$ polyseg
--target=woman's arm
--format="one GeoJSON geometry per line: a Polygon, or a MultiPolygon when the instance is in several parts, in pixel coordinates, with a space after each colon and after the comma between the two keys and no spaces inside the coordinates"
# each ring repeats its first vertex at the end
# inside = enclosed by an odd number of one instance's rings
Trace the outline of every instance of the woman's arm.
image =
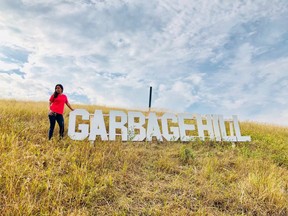
{"type": "Polygon", "coordinates": [[[70,110],[74,111],[74,110],[71,106],[69,102],[66,103],[66,104],[70,109],[70,110]]]}
{"type": "Polygon", "coordinates": [[[52,103],[49,99],[48,113],[50,115],[53,113],[50,109],[52,103]]]}

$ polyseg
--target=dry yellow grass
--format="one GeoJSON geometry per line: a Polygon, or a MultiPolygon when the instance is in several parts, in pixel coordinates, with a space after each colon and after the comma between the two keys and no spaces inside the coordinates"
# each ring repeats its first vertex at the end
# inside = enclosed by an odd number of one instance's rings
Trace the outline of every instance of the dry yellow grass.
{"type": "MultiPolygon", "coordinates": [[[[252,142],[238,143],[233,147],[231,143],[197,142],[182,143],[178,142],[166,142],[162,143],[152,142],[106,142],[98,141],[92,147],[88,140],[80,141],[74,141],[67,137],[59,142],[57,138],[58,133],[56,125],[53,141],[48,142],[47,137],[49,124],[47,114],[47,103],[37,102],[20,102],[8,100],[0,100],[0,211],[2,215],[284,215],[288,215],[288,128],[245,122],[241,123],[242,134],[252,136],[252,142]]],[[[81,107],[92,113],[98,106],[74,106],[81,107]]],[[[66,130],[68,121],[68,111],[66,110],[65,118],[66,130]]],[[[99,107],[107,112],[107,108],[99,107]]]]}

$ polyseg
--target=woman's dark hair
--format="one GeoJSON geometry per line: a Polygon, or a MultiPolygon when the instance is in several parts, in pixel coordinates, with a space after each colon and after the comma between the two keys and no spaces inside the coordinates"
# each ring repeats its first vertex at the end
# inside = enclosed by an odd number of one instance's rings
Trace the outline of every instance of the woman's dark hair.
{"type": "Polygon", "coordinates": [[[64,89],[62,85],[61,84],[57,84],[55,87],[54,98],[57,98],[58,97],[58,93],[56,91],[57,86],[58,86],[62,89],[62,93],[64,89]]]}

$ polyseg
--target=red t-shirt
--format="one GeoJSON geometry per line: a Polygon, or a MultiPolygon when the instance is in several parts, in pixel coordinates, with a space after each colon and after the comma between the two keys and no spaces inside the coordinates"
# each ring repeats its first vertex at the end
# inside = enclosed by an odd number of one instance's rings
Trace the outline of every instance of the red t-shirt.
{"type": "Polygon", "coordinates": [[[57,96],[57,98],[54,98],[54,93],[50,98],[50,102],[52,102],[51,107],[50,105],[50,110],[54,112],[59,114],[63,114],[64,110],[64,106],[67,102],[68,104],[68,100],[66,96],[67,95],[62,94],[57,96]]]}

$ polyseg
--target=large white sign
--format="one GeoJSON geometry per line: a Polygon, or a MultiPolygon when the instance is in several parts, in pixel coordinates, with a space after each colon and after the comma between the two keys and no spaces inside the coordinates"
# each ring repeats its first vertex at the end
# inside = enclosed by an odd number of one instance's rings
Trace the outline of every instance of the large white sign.
{"type": "Polygon", "coordinates": [[[165,113],[161,116],[157,116],[155,112],[150,112],[147,118],[142,112],[128,112],[111,110],[108,114],[103,114],[101,110],[95,110],[95,114],[91,114],[87,111],[83,109],[77,109],[69,113],[69,123],[68,134],[71,139],[76,140],[83,140],[87,138],[91,141],[94,141],[98,135],[103,140],[115,140],[116,136],[120,136],[122,141],[132,140],[133,141],[151,141],[154,137],[159,141],[167,140],[168,141],[192,141],[198,139],[204,140],[206,138],[217,141],[235,141],[240,142],[247,141],[251,141],[251,136],[242,136],[241,134],[237,116],[233,115],[231,120],[224,120],[223,115],[207,115],[203,116],[199,114],[191,114],[185,113],[179,114],[165,113]],[[107,123],[105,125],[105,118],[107,123]]]}

